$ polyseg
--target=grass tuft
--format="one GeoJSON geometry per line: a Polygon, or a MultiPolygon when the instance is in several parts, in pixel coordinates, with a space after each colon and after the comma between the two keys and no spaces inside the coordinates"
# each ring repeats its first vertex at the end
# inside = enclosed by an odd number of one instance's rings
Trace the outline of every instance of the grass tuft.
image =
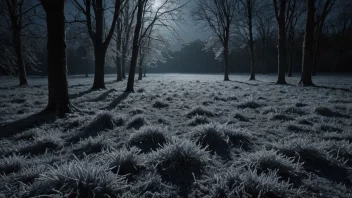
{"type": "Polygon", "coordinates": [[[275,114],[277,115],[273,115],[271,118],[271,120],[288,121],[291,121],[295,119],[291,117],[284,114],[275,114]]]}
{"type": "Polygon", "coordinates": [[[318,107],[314,110],[316,114],[327,117],[349,117],[349,116],[341,114],[341,113],[334,111],[327,107],[321,106],[319,107],[318,107]]]}
{"type": "Polygon", "coordinates": [[[142,170],[143,170],[145,166],[144,167],[143,159],[139,156],[140,150],[134,147],[130,148],[128,148],[124,147],[122,148],[118,150],[113,150],[109,152],[108,151],[104,157],[104,160],[107,160],[110,168],[113,173],[121,175],[126,176],[128,180],[131,180],[133,176],[137,174],[142,170]]]}
{"type": "Polygon", "coordinates": [[[204,116],[197,115],[193,117],[192,120],[189,121],[187,125],[190,126],[196,126],[205,124],[209,124],[211,121],[210,119],[204,116]]]}
{"type": "Polygon", "coordinates": [[[39,135],[34,138],[33,143],[30,144],[21,148],[19,151],[20,153],[27,154],[31,154],[36,155],[46,153],[44,152],[55,150],[60,148],[64,145],[64,141],[61,138],[61,136],[59,132],[54,131],[46,134],[39,135]]]}
{"type": "Polygon", "coordinates": [[[275,171],[268,171],[268,173],[264,173],[258,174],[257,170],[249,170],[242,173],[238,173],[238,171],[233,171],[236,173],[229,173],[227,177],[227,181],[228,187],[231,190],[230,197],[263,197],[267,198],[278,197],[299,197],[302,193],[302,191],[294,189],[292,185],[285,181],[280,181],[280,179],[275,171]]]}
{"type": "Polygon", "coordinates": [[[165,102],[161,100],[156,100],[153,105],[154,108],[165,108],[169,106],[170,105],[165,102]]]}
{"type": "Polygon", "coordinates": [[[138,147],[143,152],[149,152],[157,149],[164,145],[167,141],[166,133],[164,128],[157,126],[146,126],[142,127],[137,131],[132,134],[129,139],[128,141],[128,145],[138,147]]]}
{"type": "Polygon", "coordinates": [[[303,166],[308,172],[312,172],[318,175],[339,183],[352,184],[350,180],[350,174],[348,169],[343,163],[332,156],[326,151],[328,147],[326,142],[321,142],[317,143],[309,139],[305,138],[294,138],[296,139],[287,140],[280,142],[275,145],[279,150],[282,153],[290,157],[294,157],[297,162],[304,162],[303,166]]]}
{"type": "Polygon", "coordinates": [[[199,106],[197,107],[196,107],[192,109],[186,114],[188,116],[186,117],[191,117],[195,116],[200,115],[208,117],[213,117],[214,115],[214,113],[207,109],[203,107],[199,106]]]}
{"type": "Polygon", "coordinates": [[[76,159],[59,166],[50,166],[47,172],[41,175],[31,186],[25,197],[42,196],[54,196],[77,197],[81,198],[90,197],[117,197],[126,187],[123,177],[117,176],[111,172],[107,166],[95,163],[87,160],[81,161],[76,159]]]}
{"type": "Polygon", "coordinates": [[[104,112],[99,114],[93,119],[93,120],[91,123],[81,129],[82,133],[83,132],[80,136],[82,137],[82,136],[86,137],[99,135],[98,134],[98,133],[103,131],[110,130],[114,129],[116,126],[121,126],[124,124],[124,120],[123,119],[119,117],[115,117],[111,112],[104,112]]]}
{"type": "Polygon", "coordinates": [[[263,172],[268,173],[268,171],[277,171],[277,173],[280,177],[286,181],[296,182],[296,180],[299,180],[299,175],[301,172],[301,168],[302,164],[300,163],[294,162],[294,158],[289,158],[281,154],[274,150],[268,150],[264,148],[256,152],[248,154],[243,160],[244,160],[245,164],[246,164],[253,169],[257,169],[259,173],[263,172]]]}
{"type": "Polygon", "coordinates": [[[148,164],[156,166],[157,171],[161,174],[163,179],[180,185],[188,185],[194,181],[194,176],[198,177],[205,172],[206,167],[209,161],[209,156],[208,152],[203,149],[192,142],[188,140],[178,140],[174,139],[168,144],[167,144],[162,148],[158,150],[151,153],[148,162],[148,164]]]}
{"type": "Polygon", "coordinates": [[[251,100],[252,101],[248,101],[238,104],[237,107],[242,109],[251,108],[249,109],[254,109],[258,108],[262,106],[263,105],[255,101],[251,100]]]}
{"type": "Polygon", "coordinates": [[[229,157],[229,150],[228,139],[225,133],[224,134],[225,128],[224,130],[225,127],[218,124],[211,123],[211,124],[200,125],[193,129],[192,136],[197,139],[197,144],[199,144],[204,148],[209,149],[213,154],[215,153],[222,157],[229,157]]]}
{"type": "Polygon", "coordinates": [[[0,173],[7,174],[14,173],[19,171],[27,164],[26,159],[27,157],[15,154],[8,157],[3,157],[0,161],[0,173]]]}
{"type": "Polygon", "coordinates": [[[41,176],[39,175],[43,173],[46,171],[46,167],[44,166],[32,166],[30,167],[24,167],[21,171],[17,173],[14,177],[15,180],[18,181],[22,182],[26,184],[30,184],[34,182],[36,178],[38,178],[41,176]]]}
{"type": "Polygon", "coordinates": [[[98,136],[94,138],[92,137],[86,138],[88,139],[82,140],[80,141],[77,147],[78,148],[74,150],[74,153],[79,154],[77,155],[85,153],[87,155],[100,152],[105,149],[113,145],[114,145],[114,141],[112,141],[112,140],[100,135],[98,135],[98,136]]]}
{"type": "Polygon", "coordinates": [[[236,113],[233,117],[238,120],[244,122],[248,122],[251,120],[249,118],[239,113],[236,113]]]}
{"type": "Polygon", "coordinates": [[[225,133],[228,137],[231,142],[235,147],[239,147],[244,149],[246,150],[250,149],[251,144],[253,137],[248,131],[244,129],[228,128],[225,131],[225,133]]]}
{"type": "Polygon", "coordinates": [[[138,129],[145,125],[149,125],[149,123],[146,119],[144,115],[137,115],[133,117],[132,117],[130,121],[127,124],[127,129],[132,129],[130,128],[137,129],[138,129]]]}

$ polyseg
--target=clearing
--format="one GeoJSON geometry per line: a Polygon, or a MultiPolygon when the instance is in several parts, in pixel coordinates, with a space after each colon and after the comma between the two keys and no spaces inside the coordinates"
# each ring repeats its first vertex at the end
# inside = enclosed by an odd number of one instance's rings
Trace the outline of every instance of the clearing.
{"type": "Polygon", "coordinates": [[[223,75],[201,75],[151,74],[141,81],[136,81],[135,89],[136,93],[123,93],[127,81],[115,82],[115,76],[106,76],[106,90],[89,91],[93,78],[69,77],[69,89],[72,104],[83,111],[60,119],[46,118],[34,115],[44,109],[47,103],[47,78],[29,78],[30,87],[24,88],[15,87],[18,80],[6,77],[0,77],[0,134],[10,134],[0,140],[0,173],[0,197],[32,197],[46,195],[55,197],[220,197],[352,197],[352,78],[348,76],[318,76],[313,79],[318,87],[305,87],[295,86],[299,81],[299,77],[288,78],[288,86],[275,85],[276,75],[257,75],[258,81],[248,81],[249,75],[231,75],[229,83],[222,81],[223,75]]]}

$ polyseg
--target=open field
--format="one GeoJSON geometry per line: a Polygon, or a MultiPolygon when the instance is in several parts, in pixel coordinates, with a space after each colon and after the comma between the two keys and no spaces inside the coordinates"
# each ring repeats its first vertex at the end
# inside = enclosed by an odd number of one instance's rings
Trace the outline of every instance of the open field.
{"type": "Polygon", "coordinates": [[[257,76],[258,81],[248,81],[249,75],[232,75],[229,82],[222,81],[223,75],[200,75],[152,74],[140,81],[136,81],[135,89],[136,93],[123,93],[127,81],[115,82],[115,76],[106,76],[106,90],[89,91],[93,78],[69,77],[69,89],[72,104],[82,111],[59,119],[34,115],[44,109],[47,103],[47,82],[45,78],[29,78],[30,87],[16,88],[17,80],[0,76],[0,138],[0,154],[4,156],[0,160],[0,197],[38,197],[44,194],[53,197],[237,197],[352,197],[352,76],[318,76],[313,79],[318,87],[297,87],[299,77],[287,78],[289,85],[285,86],[275,85],[276,76],[257,76]]]}

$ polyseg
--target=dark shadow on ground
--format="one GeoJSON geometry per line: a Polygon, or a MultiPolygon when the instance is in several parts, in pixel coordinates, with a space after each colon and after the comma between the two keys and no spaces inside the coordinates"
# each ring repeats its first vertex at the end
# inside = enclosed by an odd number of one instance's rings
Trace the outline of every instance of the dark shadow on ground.
{"type": "Polygon", "coordinates": [[[113,84],[118,82],[116,80],[112,80],[112,81],[105,82],[105,84],[113,84]]]}
{"type": "Polygon", "coordinates": [[[12,136],[21,132],[27,129],[28,129],[40,126],[44,124],[46,124],[51,123],[55,121],[57,117],[56,117],[55,113],[45,113],[41,112],[41,113],[34,114],[30,116],[4,125],[5,126],[0,127],[0,138],[2,138],[12,136]]]}
{"type": "Polygon", "coordinates": [[[112,110],[124,100],[127,98],[130,93],[128,92],[124,92],[115,99],[106,107],[102,108],[102,110],[112,110]]]}
{"type": "Polygon", "coordinates": [[[89,84],[75,84],[77,85],[72,85],[68,87],[70,88],[81,87],[91,85],[89,84]]]}
{"type": "Polygon", "coordinates": [[[337,91],[336,90],[348,92],[352,92],[352,90],[346,88],[342,88],[330,87],[324,86],[317,85],[313,86],[313,87],[325,89],[333,90],[337,91]]]}
{"type": "Polygon", "coordinates": [[[117,91],[115,89],[111,89],[107,91],[104,93],[103,93],[95,99],[91,100],[91,102],[97,102],[105,100],[109,95],[111,93],[117,91]]]}
{"type": "Polygon", "coordinates": [[[92,92],[96,90],[90,89],[89,90],[74,94],[72,94],[70,95],[70,99],[76,99],[92,92]]]}
{"type": "Polygon", "coordinates": [[[232,80],[228,81],[231,82],[232,82],[244,84],[252,86],[258,86],[258,84],[254,84],[240,81],[232,80]]]}

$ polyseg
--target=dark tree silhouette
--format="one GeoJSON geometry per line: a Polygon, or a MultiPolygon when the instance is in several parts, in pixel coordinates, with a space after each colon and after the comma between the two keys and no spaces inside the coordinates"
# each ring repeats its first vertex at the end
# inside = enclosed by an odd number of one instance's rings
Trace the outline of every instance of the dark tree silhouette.
{"type": "Polygon", "coordinates": [[[120,18],[117,23],[117,27],[116,50],[116,57],[115,62],[116,60],[117,77],[117,81],[121,81],[123,80],[122,69],[121,53],[122,45],[122,24],[120,18]]]}
{"type": "Polygon", "coordinates": [[[0,2],[0,6],[3,10],[2,11],[5,17],[9,19],[8,23],[8,27],[12,34],[12,41],[16,57],[16,69],[18,69],[18,74],[20,82],[18,86],[24,86],[28,85],[27,78],[27,74],[25,65],[23,45],[23,35],[22,35],[24,31],[28,31],[29,26],[36,25],[32,18],[36,15],[31,12],[41,4],[36,3],[36,4],[30,2],[30,3],[24,0],[4,0],[0,2]]]}
{"type": "Polygon", "coordinates": [[[278,34],[278,79],[276,83],[279,84],[286,84],[285,76],[285,72],[286,52],[286,27],[285,23],[286,13],[286,0],[273,0],[273,2],[275,14],[278,24],[279,29],[278,34]]]}
{"type": "Polygon", "coordinates": [[[315,10],[314,5],[314,0],[307,0],[306,5],[307,3],[307,8],[306,27],[304,40],[303,47],[302,68],[301,80],[299,84],[305,86],[311,86],[313,85],[312,78],[312,71],[313,55],[314,35],[314,14],[315,10]]]}
{"type": "Polygon", "coordinates": [[[83,5],[76,0],[72,0],[72,2],[76,7],[79,11],[85,15],[88,31],[94,47],[95,61],[95,70],[94,81],[92,89],[105,89],[104,74],[105,61],[106,53],[114,32],[117,20],[119,16],[121,4],[124,0],[116,0],[114,4],[114,9],[112,23],[107,35],[105,36],[104,32],[105,28],[105,16],[106,8],[104,4],[103,0],[83,0],[83,5]],[[94,15],[90,12],[93,7],[94,15]],[[96,21],[94,25],[92,21],[96,21]]]}
{"type": "Polygon", "coordinates": [[[229,52],[230,54],[229,45],[231,25],[234,19],[236,11],[237,1],[233,0],[233,1],[228,0],[220,1],[207,0],[207,1],[202,0],[198,0],[197,5],[194,11],[194,14],[196,21],[205,23],[207,27],[209,27],[215,35],[221,44],[223,50],[224,70],[224,81],[229,81],[229,52]]]}
{"type": "Polygon", "coordinates": [[[47,28],[47,35],[48,39],[47,43],[48,59],[47,68],[48,66],[48,86],[49,92],[48,103],[47,108],[43,111],[49,113],[53,112],[59,116],[63,116],[67,113],[77,110],[70,104],[68,91],[67,72],[67,60],[66,45],[65,22],[65,15],[64,6],[65,2],[61,0],[41,0],[44,9],[46,14],[47,28]]]}
{"type": "Polygon", "coordinates": [[[296,34],[296,29],[297,24],[303,13],[302,4],[303,2],[299,0],[289,0],[288,3],[288,8],[286,22],[286,27],[288,43],[288,77],[292,77],[293,65],[292,66],[293,58],[293,51],[294,41],[296,34]]]}
{"type": "Polygon", "coordinates": [[[312,69],[313,76],[316,72],[317,60],[318,57],[321,37],[327,16],[328,16],[335,4],[337,0],[318,0],[317,4],[317,8],[314,13],[316,15],[314,15],[316,19],[314,26],[315,27],[314,38],[313,58],[312,69]]]}
{"type": "Polygon", "coordinates": [[[139,49],[139,39],[141,31],[142,25],[142,21],[143,13],[145,5],[147,2],[147,0],[138,0],[138,9],[137,14],[136,25],[134,33],[133,42],[132,54],[130,66],[128,79],[127,86],[125,92],[134,92],[134,79],[136,66],[138,57],[139,49]]]}

